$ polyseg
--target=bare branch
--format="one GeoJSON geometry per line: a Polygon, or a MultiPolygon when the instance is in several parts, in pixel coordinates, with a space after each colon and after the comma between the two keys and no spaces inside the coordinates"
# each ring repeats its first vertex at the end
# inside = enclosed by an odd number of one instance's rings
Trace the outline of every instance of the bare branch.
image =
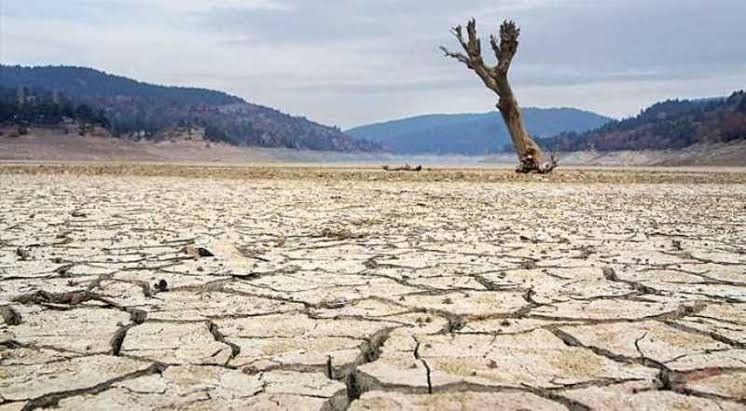
{"type": "Polygon", "coordinates": [[[500,28],[500,41],[499,52],[497,52],[498,64],[496,70],[500,73],[507,74],[513,58],[517,52],[520,30],[513,21],[504,21],[500,28]]]}
{"type": "Polygon", "coordinates": [[[463,27],[459,25],[452,28],[451,32],[459,42],[466,54],[450,52],[446,47],[440,47],[446,57],[451,57],[465,64],[477,74],[482,80],[486,87],[499,94],[497,80],[494,75],[495,70],[485,64],[481,55],[481,43],[477,33],[476,24],[476,20],[472,19],[467,23],[467,39],[464,38],[463,27]]]}
{"type": "Polygon", "coordinates": [[[467,25],[467,30],[468,38],[467,51],[469,55],[472,60],[479,59],[481,60],[481,42],[477,34],[476,29],[476,21],[472,18],[467,25]]]}
{"type": "Polygon", "coordinates": [[[440,50],[442,50],[445,56],[448,57],[453,58],[467,65],[467,67],[471,68],[471,63],[468,57],[461,53],[457,53],[449,51],[445,46],[440,46],[440,50]]]}
{"type": "Polygon", "coordinates": [[[463,36],[463,30],[462,26],[458,25],[451,29],[451,33],[456,37],[463,49],[463,50],[468,52],[468,46],[463,36]]]}
{"type": "Polygon", "coordinates": [[[492,48],[495,55],[499,62],[499,60],[500,50],[496,36],[493,34],[490,35],[490,40],[491,48],[492,48]]]}

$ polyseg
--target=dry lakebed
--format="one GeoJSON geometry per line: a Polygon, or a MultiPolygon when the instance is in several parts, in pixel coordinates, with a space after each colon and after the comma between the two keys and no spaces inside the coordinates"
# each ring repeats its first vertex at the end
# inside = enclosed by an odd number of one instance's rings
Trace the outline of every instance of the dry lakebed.
{"type": "Polygon", "coordinates": [[[5,163],[0,172],[0,410],[67,409],[287,409],[298,410],[465,409],[536,410],[637,409],[746,410],[746,174],[743,170],[607,169],[558,169],[553,176],[518,176],[504,169],[427,169],[417,173],[351,167],[283,166],[260,167],[106,163],[43,164],[5,163]]]}

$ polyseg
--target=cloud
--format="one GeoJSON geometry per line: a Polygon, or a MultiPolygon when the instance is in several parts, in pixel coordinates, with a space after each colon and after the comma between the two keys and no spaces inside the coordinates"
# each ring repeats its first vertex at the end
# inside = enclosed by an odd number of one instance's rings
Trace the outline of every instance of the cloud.
{"type": "Polygon", "coordinates": [[[257,102],[322,121],[347,126],[407,114],[488,110],[494,107],[494,99],[464,67],[442,57],[437,45],[457,46],[447,29],[476,16],[482,36],[495,31],[503,18],[513,18],[523,27],[519,52],[511,75],[522,104],[576,106],[618,116],[630,115],[659,98],[708,96],[727,93],[746,84],[746,26],[741,21],[746,5],[742,0],[714,0],[704,3],[698,0],[514,0],[426,1],[386,0],[207,0],[26,0],[22,2],[4,2],[1,50],[3,61],[26,64],[76,64],[93,66],[147,81],[218,88],[257,102]]]}
{"type": "Polygon", "coordinates": [[[202,0],[124,0],[123,3],[138,3],[142,6],[155,6],[172,10],[189,11],[208,11],[217,8],[231,8],[241,10],[262,10],[289,11],[294,9],[293,4],[279,0],[212,0],[208,1],[202,0]]]}

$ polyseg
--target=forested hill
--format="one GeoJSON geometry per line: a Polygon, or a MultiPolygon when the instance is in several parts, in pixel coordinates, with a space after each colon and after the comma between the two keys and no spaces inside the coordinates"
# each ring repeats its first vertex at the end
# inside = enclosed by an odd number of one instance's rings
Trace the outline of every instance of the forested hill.
{"type": "Polygon", "coordinates": [[[49,66],[39,67],[1,66],[0,84],[7,87],[21,85],[56,91],[68,95],[89,100],[104,100],[126,96],[152,102],[159,102],[186,105],[220,105],[242,103],[241,99],[222,92],[197,88],[171,87],[146,83],[84,67],[49,66]]]}
{"type": "Polygon", "coordinates": [[[0,65],[0,88],[4,89],[0,103],[7,122],[20,116],[27,119],[44,118],[48,120],[60,115],[64,108],[59,105],[60,100],[67,102],[73,107],[89,107],[93,113],[100,113],[104,118],[100,122],[108,127],[113,135],[120,137],[139,136],[156,139],[163,133],[175,127],[191,126],[205,128],[208,139],[240,145],[246,145],[321,150],[354,151],[371,151],[380,149],[379,145],[346,136],[339,128],[325,126],[301,117],[292,116],[271,108],[249,103],[239,98],[222,92],[205,89],[154,85],[88,68],[63,66],[28,67],[0,65]],[[53,110],[53,115],[48,115],[48,110],[53,110]],[[24,101],[19,106],[19,98],[24,101]]]}
{"type": "Polygon", "coordinates": [[[582,133],[564,133],[552,138],[538,139],[539,144],[547,149],[558,151],[596,150],[600,151],[658,149],[674,149],[686,147],[695,144],[703,144],[727,142],[746,138],[746,93],[738,90],[728,97],[698,100],[669,100],[655,104],[644,110],[637,116],[623,120],[611,122],[599,128],[582,133]]]}
{"type": "MultiPolygon", "coordinates": [[[[510,144],[510,138],[499,113],[495,111],[486,113],[425,115],[358,127],[345,131],[354,137],[381,143],[385,148],[398,153],[412,154],[417,153],[481,155],[502,150],[505,145],[510,144]]],[[[549,137],[564,131],[585,131],[601,126],[612,119],[591,112],[570,108],[529,108],[523,110],[527,128],[532,135],[549,137]]]]}

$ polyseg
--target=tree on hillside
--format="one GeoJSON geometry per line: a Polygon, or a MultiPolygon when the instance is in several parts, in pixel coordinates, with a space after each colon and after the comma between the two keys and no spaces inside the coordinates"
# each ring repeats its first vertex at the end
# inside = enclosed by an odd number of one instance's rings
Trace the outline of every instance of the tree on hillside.
{"type": "Polygon", "coordinates": [[[741,98],[739,105],[737,106],[737,110],[742,113],[746,113],[746,95],[742,95],[741,98]]]}
{"type": "Polygon", "coordinates": [[[493,34],[490,38],[490,45],[497,59],[497,66],[491,67],[484,62],[481,51],[481,42],[477,34],[476,23],[473,18],[467,25],[467,39],[464,38],[462,26],[457,26],[452,29],[452,33],[456,37],[466,54],[450,51],[445,47],[441,47],[446,56],[453,58],[463,63],[480,77],[486,87],[496,93],[499,98],[497,106],[508,129],[520,162],[516,171],[523,173],[549,173],[556,167],[557,162],[553,154],[547,162],[543,152],[526,130],[520,108],[508,80],[508,72],[512,61],[517,51],[520,30],[513,21],[504,21],[501,26],[499,44],[497,39],[493,34]]]}

